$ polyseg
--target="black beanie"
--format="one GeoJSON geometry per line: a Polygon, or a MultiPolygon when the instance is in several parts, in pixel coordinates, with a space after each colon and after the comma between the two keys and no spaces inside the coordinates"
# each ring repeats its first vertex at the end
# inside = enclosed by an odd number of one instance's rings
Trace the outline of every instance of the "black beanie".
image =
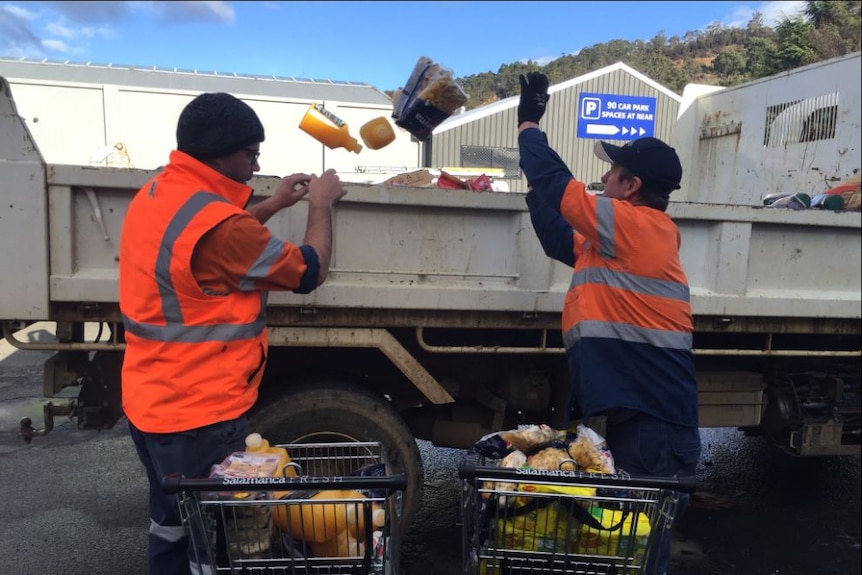
{"type": "Polygon", "coordinates": [[[182,111],[179,118],[176,131],[177,149],[198,159],[216,158],[228,155],[246,147],[264,141],[264,128],[254,110],[244,102],[227,93],[203,93],[190,102],[182,111]]]}

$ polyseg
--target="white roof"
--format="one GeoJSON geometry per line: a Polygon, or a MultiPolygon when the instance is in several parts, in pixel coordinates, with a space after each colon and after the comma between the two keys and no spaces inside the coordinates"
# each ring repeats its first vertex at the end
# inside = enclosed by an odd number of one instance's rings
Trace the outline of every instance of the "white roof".
{"type": "Polygon", "coordinates": [[[51,60],[36,60],[24,58],[9,58],[0,56],[0,75],[9,79],[43,80],[50,82],[72,82],[134,86],[158,89],[186,90],[194,92],[209,92],[224,91],[239,94],[299,98],[315,100],[333,100],[360,104],[391,105],[389,97],[371,84],[342,81],[232,73],[206,72],[173,68],[130,66],[51,60]]]}

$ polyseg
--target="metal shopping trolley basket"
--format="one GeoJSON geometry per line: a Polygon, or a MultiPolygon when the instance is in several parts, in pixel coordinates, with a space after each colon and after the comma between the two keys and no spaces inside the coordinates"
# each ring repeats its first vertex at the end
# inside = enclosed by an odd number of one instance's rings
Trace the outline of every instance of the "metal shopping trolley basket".
{"type": "Polygon", "coordinates": [[[622,473],[611,475],[573,471],[485,467],[481,458],[478,463],[462,462],[459,472],[462,482],[463,560],[464,572],[471,575],[536,575],[540,574],[627,575],[647,573],[651,556],[665,538],[670,537],[671,526],[683,492],[694,492],[694,479],[637,478],[622,473]]]}
{"type": "Polygon", "coordinates": [[[403,491],[407,487],[405,474],[391,474],[378,442],[346,442],[342,443],[290,444],[278,446],[286,448],[298,473],[292,477],[218,478],[189,478],[170,476],[163,480],[165,492],[177,493],[183,522],[189,529],[193,552],[192,563],[197,563],[202,573],[310,575],[394,575],[398,573],[403,491]]]}

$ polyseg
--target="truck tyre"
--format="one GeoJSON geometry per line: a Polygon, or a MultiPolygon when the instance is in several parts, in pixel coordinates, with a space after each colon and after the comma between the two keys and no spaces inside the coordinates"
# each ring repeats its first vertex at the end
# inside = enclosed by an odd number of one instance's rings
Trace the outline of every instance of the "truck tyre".
{"type": "Polygon", "coordinates": [[[402,532],[406,532],[421,503],[424,480],[424,473],[421,455],[412,433],[398,413],[383,399],[361,388],[342,383],[327,381],[292,388],[279,395],[273,395],[263,404],[259,403],[250,415],[250,429],[259,432],[272,443],[301,443],[355,441],[375,441],[380,442],[393,471],[406,473],[407,487],[403,495],[402,532]]]}

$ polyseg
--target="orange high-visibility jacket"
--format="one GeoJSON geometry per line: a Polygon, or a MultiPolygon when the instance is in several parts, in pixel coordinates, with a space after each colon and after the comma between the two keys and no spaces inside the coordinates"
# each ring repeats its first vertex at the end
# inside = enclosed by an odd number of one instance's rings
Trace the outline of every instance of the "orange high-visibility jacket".
{"type": "Polygon", "coordinates": [[[127,344],[122,371],[122,392],[124,413],[135,427],[149,433],[179,432],[239,417],[255,403],[267,356],[267,335],[265,323],[265,292],[254,290],[218,295],[204,293],[192,275],[191,260],[194,249],[201,237],[227,218],[242,213],[253,189],[227,178],[179,151],[172,151],[169,165],[138,192],[128,207],[121,236],[119,271],[119,299],[127,344]]]}
{"type": "Polygon", "coordinates": [[[581,331],[607,331],[594,323],[630,326],[630,331],[641,333],[637,338],[658,347],[689,350],[691,346],[692,321],[687,280],[678,255],[681,240],[678,229],[666,213],[652,208],[635,206],[600,196],[587,195],[582,182],[572,180],[561,204],[561,213],[568,221],[576,223],[575,248],[576,260],[573,278],[563,311],[563,330],[564,336],[582,322],[594,322],[592,326],[579,326],[581,331]]]}

